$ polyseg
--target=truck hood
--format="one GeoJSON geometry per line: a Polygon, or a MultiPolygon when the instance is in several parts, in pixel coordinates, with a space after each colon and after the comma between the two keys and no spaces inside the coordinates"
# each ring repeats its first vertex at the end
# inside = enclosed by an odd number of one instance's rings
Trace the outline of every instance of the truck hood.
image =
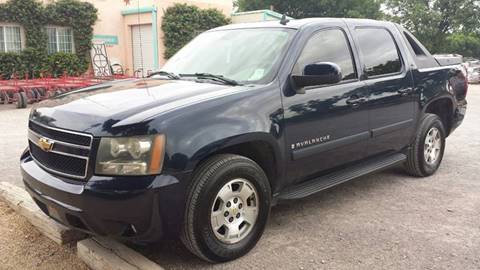
{"type": "Polygon", "coordinates": [[[232,94],[246,89],[246,87],[240,86],[233,87],[231,86],[190,81],[147,79],[136,79],[111,82],[77,90],[39,103],[32,110],[30,118],[44,125],[95,134],[96,130],[133,124],[150,119],[160,114],[172,111],[204,101],[232,94]]]}

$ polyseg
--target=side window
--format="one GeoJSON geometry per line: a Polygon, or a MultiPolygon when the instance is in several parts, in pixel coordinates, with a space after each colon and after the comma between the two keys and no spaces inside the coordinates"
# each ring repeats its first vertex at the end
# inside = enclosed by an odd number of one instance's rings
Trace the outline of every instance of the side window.
{"type": "Polygon", "coordinates": [[[21,30],[20,26],[12,26],[8,25],[2,26],[0,24],[0,52],[20,52],[22,49],[21,30]]]}
{"type": "Polygon", "coordinates": [[[357,76],[355,70],[350,47],[343,31],[338,29],[333,29],[329,30],[321,31],[311,37],[307,43],[298,60],[294,67],[293,74],[302,74],[304,67],[307,65],[320,62],[331,62],[337,64],[341,69],[343,80],[355,79],[357,76]]]}
{"type": "Polygon", "coordinates": [[[387,30],[378,28],[357,28],[356,33],[358,39],[360,50],[362,54],[366,70],[368,76],[375,76],[396,73],[401,71],[402,65],[397,48],[391,35],[387,30]]]}
{"type": "Polygon", "coordinates": [[[425,56],[426,54],[420,46],[411,35],[406,32],[403,32],[403,33],[405,37],[408,42],[408,43],[414,52],[416,56],[425,56]]]}
{"type": "Polygon", "coordinates": [[[73,33],[72,28],[68,27],[60,27],[50,26],[46,28],[48,37],[47,50],[49,54],[58,53],[56,52],[73,53],[74,51],[74,44],[73,33]]]}

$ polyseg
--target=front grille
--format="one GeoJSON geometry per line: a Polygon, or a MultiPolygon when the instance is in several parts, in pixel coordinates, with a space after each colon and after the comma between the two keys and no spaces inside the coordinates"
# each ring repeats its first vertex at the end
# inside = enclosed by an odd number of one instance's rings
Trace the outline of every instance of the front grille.
{"type": "Polygon", "coordinates": [[[55,128],[49,127],[30,121],[29,124],[29,129],[39,134],[48,138],[53,139],[64,142],[84,146],[91,146],[91,136],[85,134],[81,134],[76,132],[68,132],[55,128]]]}
{"type": "Polygon", "coordinates": [[[77,179],[85,179],[87,174],[89,160],[92,141],[93,139],[91,135],[68,131],[42,125],[30,121],[29,126],[30,127],[28,136],[29,140],[29,146],[30,152],[35,161],[43,168],[48,171],[56,174],[77,179]],[[41,148],[39,142],[41,138],[46,139],[54,145],[46,151],[41,148]]]}

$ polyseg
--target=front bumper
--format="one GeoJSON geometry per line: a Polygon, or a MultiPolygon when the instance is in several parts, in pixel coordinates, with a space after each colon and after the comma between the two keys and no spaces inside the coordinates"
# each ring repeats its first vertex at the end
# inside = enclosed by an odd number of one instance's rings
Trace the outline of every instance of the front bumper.
{"type": "Polygon", "coordinates": [[[133,241],[150,242],[159,241],[166,233],[175,234],[183,217],[185,189],[184,183],[189,174],[166,175],[139,177],[109,177],[93,176],[86,182],[73,181],[56,176],[40,168],[28,153],[22,156],[21,165],[21,171],[26,189],[43,212],[64,225],[92,234],[132,240],[133,241]]]}

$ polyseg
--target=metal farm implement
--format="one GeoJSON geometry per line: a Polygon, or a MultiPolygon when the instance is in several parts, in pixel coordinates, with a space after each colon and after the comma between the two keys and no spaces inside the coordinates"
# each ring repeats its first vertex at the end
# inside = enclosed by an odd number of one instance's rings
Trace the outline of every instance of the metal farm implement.
{"type": "Polygon", "coordinates": [[[0,104],[16,104],[17,108],[25,108],[29,104],[40,101],[53,96],[81,88],[99,84],[105,81],[108,78],[103,78],[99,79],[89,75],[77,77],[65,75],[59,78],[54,78],[49,76],[38,78],[31,78],[17,79],[15,74],[10,80],[4,80],[0,75],[0,104]]]}

